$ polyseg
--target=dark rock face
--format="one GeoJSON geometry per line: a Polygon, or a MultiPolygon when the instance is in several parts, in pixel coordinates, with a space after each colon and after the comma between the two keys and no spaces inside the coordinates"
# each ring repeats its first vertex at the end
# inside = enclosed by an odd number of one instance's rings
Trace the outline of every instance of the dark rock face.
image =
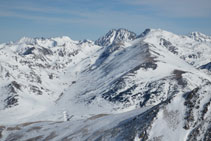
{"type": "Polygon", "coordinates": [[[209,108],[211,105],[211,100],[210,98],[209,102],[206,103],[203,107],[202,114],[201,115],[201,119],[204,120],[204,117],[207,112],[208,112],[209,108]]]}
{"type": "Polygon", "coordinates": [[[21,85],[16,82],[17,81],[12,81],[10,86],[12,86],[19,90],[21,89],[21,85]]]}
{"type": "Polygon", "coordinates": [[[152,30],[148,28],[146,29],[145,30],[145,31],[139,35],[138,34],[137,38],[141,38],[146,36],[146,35],[152,30]]]}
{"type": "MultiPolygon", "coordinates": [[[[211,118],[208,116],[207,115],[208,112],[209,114],[208,107],[210,107],[211,101],[211,99],[206,100],[207,91],[202,89],[204,88],[202,87],[198,87],[185,94],[184,95],[185,101],[184,105],[186,106],[186,110],[185,121],[184,129],[188,130],[192,129],[188,136],[188,138],[187,140],[193,141],[198,140],[202,140],[207,141],[211,139],[210,132],[210,126],[211,118]],[[207,102],[203,104],[200,103],[204,100],[208,101],[207,102]]],[[[203,84],[206,86],[211,85],[208,83],[203,84]]]]}
{"type": "Polygon", "coordinates": [[[136,86],[135,85],[122,92],[118,93],[117,91],[120,89],[124,88],[126,85],[125,86],[125,82],[124,78],[120,78],[116,80],[113,84],[111,89],[103,94],[102,97],[112,102],[129,102],[128,98],[124,96],[126,96],[131,95],[133,90],[134,90],[136,86]]]}
{"type": "Polygon", "coordinates": [[[38,95],[42,95],[43,92],[36,86],[31,85],[30,88],[30,90],[34,93],[38,95]]]}
{"type": "Polygon", "coordinates": [[[19,105],[18,104],[18,95],[11,95],[13,96],[8,96],[4,101],[6,104],[5,108],[9,108],[15,106],[19,105]]]}
{"type": "Polygon", "coordinates": [[[185,126],[184,127],[185,129],[189,129],[192,124],[194,121],[193,109],[196,105],[196,102],[199,97],[197,94],[197,93],[199,89],[200,88],[196,88],[190,92],[186,93],[184,96],[185,100],[186,100],[184,104],[187,108],[185,120],[187,121],[185,126]]]}
{"type": "Polygon", "coordinates": [[[161,38],[160,41],[161,42],[160,45],[162,45],[168,49],[168,50],[174,54],[178,54],[178,49],[174,46],[173,46],[171,42],[170,42],[165,39],[161,38]]]}
{"type": "Polygon", "coordinates": [[[211,126],[210,128],[211,123],[207,123],[209,124],[207,128],[205,123],[208,121],[205,122],[202,122],[193,129],[188,136],[187,140],[190,141],[202,140],[205,141],[210,141],[211,137],[211,126]],[[199,137],[202,136],[202,137],[200,140],[199,137]]]}
{"type": "Polygon", "coordinates": [[[207,130],[204,137],[204,141],[210,141],[211,139],[211,123],[208,124],[210,124],[208,129],[207,130]]]}
{"type": "Polygon", "coordinates": [[[23,54],[23,55],[27,55],[34,54],[34,55],[36,54],[32,51],[37,50],[38,50],[38,52],[44,55],[53,55],[53,53],[50,49],[43,47],[40,48],[39,46],[39,48],[31,47],[27,49],[23,54]]]}
{"type": "Polygon", "coordinates": [[[211,62],[208,63],[199,67],[201,69],[206,69],[210,71],[211,71],[211,62]]]}
{"type": "Polygon", "coordinates": [[[44,55],[53,55],[53,53],[50,49],[42,47],[41,49],[39,48],[38,50],[44,55]]]}
{"type": "Polygon", "coordinates": [[[8,97],[4,100],[5,104],[5,108],[9,108],[15,106],[19,105],[18,104],[18,91],[21,91],[21,85],[16,82],[17,81],[13,81],[7,86],[6,87],[6,88],[8,92],[8,97]]]}
{"type": "Polygon", "coordinates": [[[24,55],[28,55],[34,53],[32,52],[35,48],[36,47],[32,47],[28,49],[22,54],[24,55]]]}
{"type": "Polygon", "coordinates": [[[155,63],[151,61],[146,61],[148,62],[143,63],[138,67],[142,68],[146,69],[144,70],[151,69],[155,70],[157,68],[157,64],[155,64],[155,63]]]}
{"type": "Polygon", "coordinates": [[[184,71],[179,70],[175,70],[173,71],[174,77],[177,81],[179,85],[180,85],[184,88],[187,84],[186,80],[183,79],[182,74],[187,73],[184,71]]]}

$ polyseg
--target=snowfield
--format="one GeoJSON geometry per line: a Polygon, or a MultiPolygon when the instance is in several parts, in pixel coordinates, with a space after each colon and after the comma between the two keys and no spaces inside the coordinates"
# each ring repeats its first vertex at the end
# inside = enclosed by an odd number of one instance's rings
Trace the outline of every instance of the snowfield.
{"type": "Polygon", "coordinates": [[[104,36],[95,41],[86,40],[80,41],[75,41],[66,36],[51,38],[31,38],[23,37],[19,41],[1,44],[0,47],[0,140],[6,141],[21,140],[52,140],[56,141],[67,140],[108,140],[177,141],[194,141],[198,140],[211,141],[211,55],[211,37],[198,32],[193,32],[188,35],[177,35],[173,33],[159,29],[147,29],[139,35],[125,29],[112,29],[104,36]],[[64,110],[67,114],[69,121],[64,121],[63,114],[64,110]]]}

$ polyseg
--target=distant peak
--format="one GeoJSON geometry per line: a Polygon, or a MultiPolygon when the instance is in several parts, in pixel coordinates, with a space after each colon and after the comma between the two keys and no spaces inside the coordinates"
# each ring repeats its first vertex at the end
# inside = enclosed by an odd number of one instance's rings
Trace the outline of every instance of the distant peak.
{"type": "Polygon", "coordinates": [[[93,41],[88,39],[83,39],[85,40],[81,40],[77,43],[81,44],[86,43],[90,44],[94,44],[94,42],[93,41]]]}
{"type": "Polygon", "coordinates": [[[48,47],[52,47],[58,45],[60,46],[65,44],[66,43],[78,43],[78,41],[75,41],[70,38],[71,37],[65,36],[61,36],[59,37],[54,37],[50,38],[38,37],[33,38],[27,37],[23,37],[18,41],[15,43],[20,44],[35,45],[45,46],[47,45],[48,47]]]}
{"type": "Polygon", "coordinates": [[[211,41],[211,37],[199,32],[191,32],[188,36],[193,39],[197,41],[202,42],[211,41]]]}
{"type": "Polygon", "coordinates": [[[118,28],[120,29],[113,29],[111,30],[104,36],[95,41],[95,44],[102,46],[108,46],[114,43],[115,42],[127,41],[134,40],[136,38],[136,34],[133,32],[123,28],[118,28]]]}
{"type": "Polygon", "coordinates": [[[72,42],[76,43],[79,41],[75,41],[73,40],[68,36],[62,36],[58,37],[51,38],[49,39],[57,42],[57,43],[61,43],[62,44],[68,42],[72,42]]]}
{"type": "Polygon", "coordinates": [[[50,39],[58,39],[68,41],[72,41],[72,39],[68,36],[62,36],[58,37],[55,37],[50,39]]]}
{"type": "Polygon", "coordinates": [[[25,36],[19,39],[21,40],[18,41],[22,42],[30,39],[32,38],[26,37],[25,36]]]}
{"type": "Polygon", "coordinates": [[[199,37],[200,35],[202,37],[206,37],[206,35],[202,33],[198,32],[191,32],[190,35],[191,36],[199,37]]]}
{"type": "Polygon", "coordinates": [[[32,44],[36,42],[35,39],[36,38],[25,37],[23,37],[17,42],[20,43],[32,44]]]}

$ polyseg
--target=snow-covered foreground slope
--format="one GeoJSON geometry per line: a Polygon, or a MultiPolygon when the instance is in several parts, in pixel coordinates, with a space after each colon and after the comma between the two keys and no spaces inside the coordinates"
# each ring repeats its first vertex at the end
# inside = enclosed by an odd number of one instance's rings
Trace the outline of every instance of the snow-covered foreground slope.
{"type": "Polygon", "coordinates": [[[211,136],[211,115],[210,111],[211,99],[211,74],[210,70],[211,50],[211,37],[196,32],[192,33],[188,36],[182,36],[158,29],[146,29],[142,34],[138,35],[125,29],[110,30],[105,36],[100,38],[95,42],[87,40],[81,41],[73,41],[68,37],[46,38],[27,38],[25,37],[18,41],[0,45],[0,137],[3,140],[26,140],[31,138],[31,140],[151,140],[210,140],[211,136]],[[63,111],[67,111],[71,121],[63,122],[63,111]]]}

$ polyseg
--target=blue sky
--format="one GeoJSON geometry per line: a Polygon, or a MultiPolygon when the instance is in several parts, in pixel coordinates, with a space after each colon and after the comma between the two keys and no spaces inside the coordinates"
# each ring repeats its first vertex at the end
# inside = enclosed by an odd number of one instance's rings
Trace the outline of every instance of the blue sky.
{"type": "Polygon", "coordinates": [[[103,35],[109,30],[115,28],[126,28],[139,34],[146,28],[159,28],[180,34],[186,34],[192,31],[198,31],[206,34],[211,35],[211,0],[0,0],[0,43],[7,42],[11,40],[17,40],[24,36],[31,37],[53,37],[66,35],[75,40],[89,39],[94,40],[103,35]]]}

